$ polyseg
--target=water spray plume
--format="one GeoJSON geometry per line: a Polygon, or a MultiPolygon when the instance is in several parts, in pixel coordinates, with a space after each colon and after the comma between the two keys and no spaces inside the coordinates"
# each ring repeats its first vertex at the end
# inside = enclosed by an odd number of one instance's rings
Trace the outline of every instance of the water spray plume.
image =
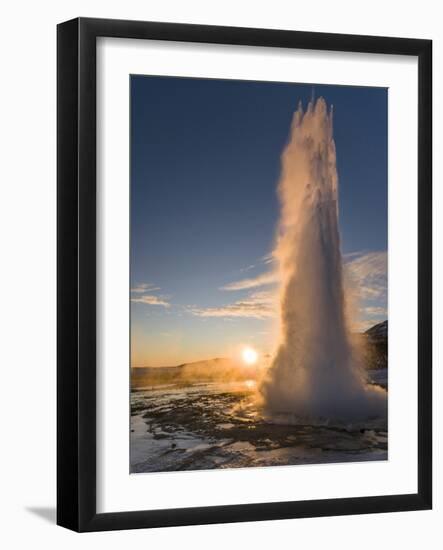
{"type": "Polygon", "coordinates": [[[305,113],[300,104],[294,115],[289,141],[282,155],[282,172],[278,188],[281,210],[277,239],[274,255],[279,265],[281,283],[280,340],[276,354],[260,389],[265,409],[272,414],[289,413],[299,418],[334,419],[352,422],[386,415],[386,391],[367,385],[357,351],[352,345],[346,314],[338,220],[338,183],[333,126],[332,107],[329,113],[323,97],[310,102],[305,113]]]}

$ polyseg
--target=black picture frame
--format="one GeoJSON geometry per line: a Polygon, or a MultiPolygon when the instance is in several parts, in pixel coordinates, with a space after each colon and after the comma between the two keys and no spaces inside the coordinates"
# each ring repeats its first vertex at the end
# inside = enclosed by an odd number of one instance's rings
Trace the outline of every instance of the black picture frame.
{"type": "Polygon", "coordinates": [[[57,35],[58,60],[57,65],[57,139],[58,225],[57,356],[57,524],[78,532],[247,521],[431,509],[432,502],[432,174],[432,44],[430,40],[334,34],[133,21],[80,18],[58,24],[57,35]],[[111,513],[97,513],[96,508],[96,233],[96,41],[98,37],[126,38],[351,52],[406,55],[418,57],[418,408],[418,492],[414,494],[269,503],[111,513]]]}

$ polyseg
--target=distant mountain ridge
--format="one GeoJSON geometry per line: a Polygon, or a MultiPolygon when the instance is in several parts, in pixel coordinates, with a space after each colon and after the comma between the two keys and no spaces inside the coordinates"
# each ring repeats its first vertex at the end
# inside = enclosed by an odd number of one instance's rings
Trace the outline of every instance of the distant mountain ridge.
{"type": "Polygon", "coordinates": [[[222,380],[237,381],[247,380],[252,378],[256,378],[261,367],[260,365],[254,366],[247,366],[240,362],[227,358],[213,358],[215,359],[204,360],[181,364],[176,366],[158,367],[140,367],[131,369],[131,384],[132,388],[161,384],[176,384],[194,382],[209,382],[222,380]]]}
{"type": "Polygon", "coordinates": [[[365,339],[364,346],[364,359],[365,367],[369,369],[382,369],[388,367],[388,321],[386,320],[373,326],[366,331],[363,335],[365,339]]]}
{"type": "Polygon", "coordinates": [[[373,326],[367,330],[364,333],[372,339],[386,339],[388,336],[388,321],[386,320],[373,326]]]}
{"type": "MultiPolygon", "coordinates": [[[[152,385],[206,382],[212,382],[225,380],[234,381],[244,381],[250,379],[257,379],[260,373],[269,360],[269,355],[265,355],[262,361],[253,366],[248,366],[239,360],[221,357],[172,366],[156,367],[140,367],[131,369],[131,388],[136,389],[152,385]]],[[[373,326],[358,336],[358,340],[362,345],[364,366],[368,369],[381,369],[387,367],[388,351],[388,321],[387,320],[373,326]]]]}

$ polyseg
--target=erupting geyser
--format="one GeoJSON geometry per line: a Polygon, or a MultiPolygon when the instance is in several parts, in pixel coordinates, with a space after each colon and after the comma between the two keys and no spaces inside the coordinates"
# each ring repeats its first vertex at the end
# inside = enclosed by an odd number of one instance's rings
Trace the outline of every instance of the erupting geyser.
{"type": "Polygon", "coordinates": [[[360,366],[358,354],[352,345],[346,317],[338,220],[338,185],[335,144],[333,138],[332,107],[329,113],[323,97],[310,103],[305,114],[300,104],[294,115],[290,138],[282,156],[282,172],[278,189],[281,207],[278,237],[274,255],[279,264],[282,287],[280,318],[281,332],[279,347],[267,375],[260,388],[266,410],[270,413],[289,413],[300,419],[324,419],[351,422],[386,416],[386,392],[373,386],[368,386],[360,366]]]}

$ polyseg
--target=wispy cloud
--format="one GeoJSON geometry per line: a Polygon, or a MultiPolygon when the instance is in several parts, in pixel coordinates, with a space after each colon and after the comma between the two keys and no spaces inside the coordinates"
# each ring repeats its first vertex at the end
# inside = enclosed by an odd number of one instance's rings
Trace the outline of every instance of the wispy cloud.
{"type": "MultiPolygon", "coordinates": [[[[274,283],[277,281],[277,274],[272,272],[267,272],[248,279],[242,279],[221,287],[219,290],[245,290],[274,283]]],[[[271,264],[276,260],[271,252],[257,259],[256,262],[245,267],[239,269],[240,273],[244,273],[253,269],[263,268],[263,266],[271,264]]]]}
{"type": "Polygon", "coordinates": [[[136,285],[134,288],[130,288],[132,293],[137,293],[152,292],[160,290],[160,287],[150,283],[144,283],[136,285]]]}
{"type": "Polygon", "coordinates": [[[360,308],[361,313],[368,317],[386,318],[387,314],[387,311],[385,307],[371,306],[367,306],[369,307],[364,307],[360,308]]]}
{"type": "Polygon", "coordinates": [[[237,317],[263,319],[275,316],[275,294],[268,292],[263,291],[252,293],[248,296],[231,304],[215,307],[202,308],[194,307],[188,309],[194,315],[201,317],[217,317],[232,318],[237,317]]]}
{"type": "Polygon", "coordinates": [[[274,262],[275,260],[273,253],[272,252],[265,255],[261,258],[261,261],[266,264],[269,264],[274,262]]]}
{"type": "Polygon", "coordinates": [[[365,320],[356,321],[352,326],[352,330],[358,332],[363,332],[372,327],[373,327],[375,322],[374,319],[363,319],[365,320]]]}
{"type": "Polygon", "coordinates": [[[171,304],[164,299],[163,297],[159,297],[154,295],[141,295],[143,296],[133,297],[131,298],[131,302],[136,303],[140,303],[148,305],[156,305],[166,307],[170,307],[171,304]]]}
{"type": "Polygon", "coordinates": [[[241,268],[240,267],[240,272],[246,272],[251,270],[255,268],[257,266],[254,264],[252,264],[245,267],[241,268]]]}
{"type": "Polygon", "coordinates": [[[142,283],[137,285],[133,288],[131,288],[131,293],[136,295],[131,297],[131,302],[135,303],[139,303],[147,305],[153,305],[160,306],[168,308],[171,304],[168,302],[167,297],[163,296],[157,296],[150,293],[155,292],[161,290],[161,288],[153,284],[149,283],[142,283]]]}
{"type": "Polygon", "coordinates": [[[256,277],[244,279],[230,283],[221,287],[221,290],[232,291],[244,290],[249,289],[256,288],[276,283],[278,280],[278,273],[273,271],[259,274],[256,277]]]}
{"type": "Polygon", "coordinates": [[[363,331],[371,327],[376,323],[387,318],[387,251],[365,252],[355,252],[345,255],[344,260],[345,277],[357,299],[359,304],[357,317],[354,321],[353,326],[354,330],[363,331]]]}
{"type": "Polygon", "coordinates": [[[352,253],[348,255],[344,258],[350,260],[345,263],[345,271],[350,280],[361,299],[365,299],[372,300],[385,298],[387,291],[387,251],[381,251],[383,252],[352,253]]]}

